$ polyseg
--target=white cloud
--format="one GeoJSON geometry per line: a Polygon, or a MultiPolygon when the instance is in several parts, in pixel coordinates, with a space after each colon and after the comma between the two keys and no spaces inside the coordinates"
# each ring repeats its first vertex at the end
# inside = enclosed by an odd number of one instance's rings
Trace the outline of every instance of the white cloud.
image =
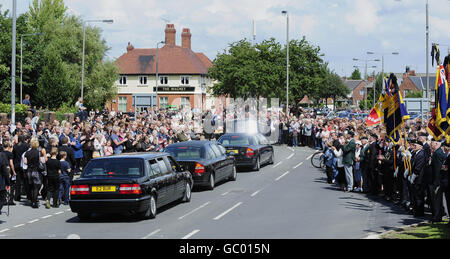
{"type": "Polygon", "coordinates": [[[356,32],[363,35],[367,35],[374,32],[378,25],[380,21],[380,19],[377,13],[379,8],[375,3],[369,0],[357,0],[353,2],[354,8],[348,11],[345,16],[345,20],[354,28],[356,32]]]}

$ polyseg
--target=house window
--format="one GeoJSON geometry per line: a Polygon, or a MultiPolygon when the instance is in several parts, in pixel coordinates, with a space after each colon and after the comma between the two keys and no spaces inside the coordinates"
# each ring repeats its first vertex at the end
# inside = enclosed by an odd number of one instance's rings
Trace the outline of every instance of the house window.
{"type": "Polygon", "coordinates": [[[168,83],[168,76],[161,76],[159,77],[160,79],[160,84],[163,85],[167,85],[168,83]]]}
{"type": "Polygon", "coordinates": [[[160,97],[159,100],[159,104],[160,108],[166,109],[167,107],[168,109],[168,103],[169,105],[168,98],[169,97],[160,97]]]}
{"type": "Polygon", "coordinates": [[[190,107],[190,98],[188,97],[181,97],[181,107],[190,107]]]}
{"type": "Polygon", "coordinates": [[[190,77],[188,76],[181,76],[181,85],[189,85],[190,77]]]}
{"type": "Polygon", "coordinates": [[[364,96],[365,92],[364,90],[360,90],[359,93],[361,96],[364,96]]]}
{"type": "Polygon", "coordinates": [[[125,76],[119,76],[119,81],[118,79],[119,85],[126,85],[127,83],[127,77],[125,76]]]}
{"type": "Polygon", "coordinates": [[[118,100],[118,111],[121,112],[127,112],[127,98],[126,96],[124,97],[119,97],[118,100]]]}
{"type": "Polygon", "coordinates": [[[148,77],[146,76],[139,76],[139,81],[140,85],[147,85],[148,77]]]}

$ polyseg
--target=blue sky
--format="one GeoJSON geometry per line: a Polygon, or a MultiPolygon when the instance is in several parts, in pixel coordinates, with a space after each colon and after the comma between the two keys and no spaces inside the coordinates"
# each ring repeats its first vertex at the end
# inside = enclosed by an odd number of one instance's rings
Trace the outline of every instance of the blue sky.
{"type": "MultiPolygon", "coordinates": [[[[168,1],[154,0],[64,0],[70,13],[80,16],[84,19],[114,19],[114,24],[91,24],[102,28],[104,37],[111,49],[108,53],[108,57],[114,59],[125,53],[128,41],[138,48],[155,48],[158,41],[164,40],[164,28],[167,20],[174,24],[177,31],[177,44],[181,44],[181,28],[190,28],[192,35],[192,49],[197,52],[203,52],[212,60],[232,42],[245,38],[252,40],[252,20],[256,21],[256,42],[273,37],[284,45],[286,38],[286,18],[281,14],[281,10],[288,10],[290,21],[290,39],[301,39],[304,35],[313,45],[320,46],[325,59],[339,75],[350,75],[354,65],[364,66],[364,62],[354,62],[352,58],[367,59],[381,59],[381,55],[366,55],[367,51],[382,53],[400,52],[399,56],[385,55],[384,71],[389,72],[403,72],[408,65],[417,72],[425,72],[426,67],[425,14],[425,0],[371,0],[342,0],[338,1],[324,0],[210,0],[168,1]]],[[[430,28],[430,42],[440,43],[442,53],[447,55],[447,50],[450,46],[450,0],[429,0],[430,28]]],[[[26,12],[32,0],[18,0],[18,14],[26,12]]],[[[2,10],[11,8],[13,0],[0,0],[2,10]]],[[[368,73],[381,71],[381,62],[369,62],[369,66],[377,65],[375,69],[369,69],[368,73]]],[[[430,63],[430,73],[434,71],[430,63]]]]}

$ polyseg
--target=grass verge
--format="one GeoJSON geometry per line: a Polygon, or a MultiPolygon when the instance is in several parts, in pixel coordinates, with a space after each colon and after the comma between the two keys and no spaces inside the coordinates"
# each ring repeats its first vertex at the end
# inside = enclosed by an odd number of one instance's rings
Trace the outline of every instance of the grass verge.
{"type": "Polygon", "coordinates": [[[438,223],[423,223],[416,226],[408,227],[401,230],[396,230],[380,236],[381,239],[450,239],[450,233],[449,220],[447,219],[442,222],[438,223]]]}

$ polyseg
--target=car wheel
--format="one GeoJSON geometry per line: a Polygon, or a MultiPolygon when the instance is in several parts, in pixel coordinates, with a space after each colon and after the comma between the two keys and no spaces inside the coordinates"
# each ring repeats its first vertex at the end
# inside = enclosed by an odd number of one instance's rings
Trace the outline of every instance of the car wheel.
{"type": "Polygon", "coordinates": [[[185,186],[185,190],[184,195],[182,199],[183,202],[190,202],[191,196],[191,186],[189,182],[187,182],[185,186]]]}
{"type": "Polygon", "coordinates": [[[235,167],[233,164],[233,169],[231,174],[229,178],[230,181],[236,181],[237,177],[236,165],[235,167]]]}
{"type": "Polygon", "coordinates": [[[156,217],[156,210],[157,212],[156,203],[156,199],[154,194],[151,194],[151,196],[149,202],[149,206],[147,210],[143,213],[143,218],[146,219],[152,219],[156,217]]]}
{"type": "Polygon", "coordinates": [[[209,179],[209,183],[208,188],[209,190],[213,190],[215,186],[215,178],[213,173],[211,173],[209,179]]]}
{"type": "Polygon", "coordinates": [[[80,212],[78,213],[77,214],[77,215],[81,222],[82,221],[86,221],[90,219],[91,214],[89,213],[80,212]]]}
{"type": "Polygon", "coordinates": [[[253,168],[254,171],[259,171],[260,169],[260,159],[258,156],[255,164],[253,168]]]}

